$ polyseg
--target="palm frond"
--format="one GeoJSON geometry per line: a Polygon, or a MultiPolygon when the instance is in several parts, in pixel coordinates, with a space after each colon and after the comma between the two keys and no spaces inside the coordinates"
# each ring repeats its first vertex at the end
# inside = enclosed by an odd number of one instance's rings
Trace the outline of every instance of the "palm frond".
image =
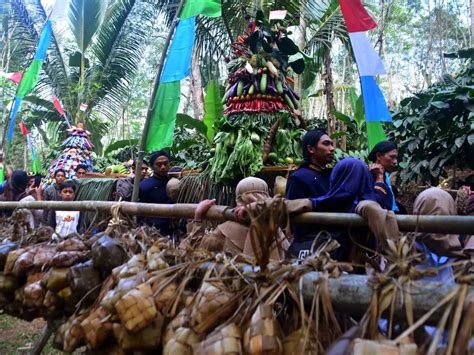
{"type": "Polygon", "coordinates": [[[338,0],[322,0],[319,3],[319,17],[315,17],[308,23],[308,31],[311,36],[304,49],[304,52],[308,55],[312,56],[314,61],[314,68],[317,72],[321,66],[321,64],[326,52],[332,45],[333,40],[337,38],[342,41],[346,46],[349,43],[348,38],[348,34],[342,14],[340,10],[338,0]]]}
{"type": "MultiPolygon", "coordinates": [[[[46,75],[41,75],[36,90],[41,95],[41,88],[49,86],[54,95],[60,99],[66,111],[71,117],[75,117],[75,112],[77,108],[77,96],[72,89],[73,85],[71,81],[70,75],[56,37],[53,30],[51,44],[47,56],[43,65],[43,69],[46,75]]],[[[42,20],[46,22],[47,15],[43,6],[42,5],[40,0],[36,0],[36,11],[42,20]]]]}
{"type": "Polygon", "coordinates": [[[37,43],[39,39],[38,33],[34,25],[35,21],[30,15],[24,2],[20,0],[11,0],[10,4],[9,23],[11,34],[9,60],[9,71],[22,71],[26,69],[34,54],[37,43]]]}
{"type": "Polygon", "coordinates": [[[68,16],[69,20],[69,24],[76,41],[76,43],[80,51],[83,55],[91,42],[92,38],[102,22],[105,14],[107,2],[100,0],[71,0],[70,3],[68,16]]]}
{"type": "Polygon", "coordinates": [[[92,51],[98,60],[98,64],[91,69],[93,73],[92,80],[94,86],[87,91],[87,101],[90,108],[95,106],[108,117],[113,118],[121,107],[123,103],[123,98],[128,94],[129,86],[133,79],[139,64],[151,30],[153,26],[153,21],[156,17],[157,12],[154,6],[144,1],[126,0],[119,0],[106,18],[97,36],[97,41],[91,47],[92,51]]]}

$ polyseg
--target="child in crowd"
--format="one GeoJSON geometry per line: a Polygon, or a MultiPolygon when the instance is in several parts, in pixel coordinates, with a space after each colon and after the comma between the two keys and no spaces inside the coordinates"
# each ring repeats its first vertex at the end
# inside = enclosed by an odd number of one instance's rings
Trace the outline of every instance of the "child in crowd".
{"type": "MultiPolygon", "coordinates": [[[[65,238],[72,233],[78,233],[80,224],[80,211],[63,211],[57,210],[52,213],[49,221],[49,225],[55,229],[56,235],[60,238],[65,238]]],[[[73,181],[66,181],[61,185],[60,189],[60,193],[61,201],[67,202],[68,201],[74,201],[76,187],[73,181]]]]}

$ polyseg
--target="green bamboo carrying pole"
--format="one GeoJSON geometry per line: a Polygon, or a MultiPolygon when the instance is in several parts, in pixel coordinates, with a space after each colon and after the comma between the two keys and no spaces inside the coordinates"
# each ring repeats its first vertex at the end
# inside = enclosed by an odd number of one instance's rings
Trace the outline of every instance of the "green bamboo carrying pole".
{"type": "MultiPolygon", "coordinates": [[[[94,201],[76,201],[72,202],[52,201],[37,201],[33,202],[0,202],[0,209],[14,209],[18,208],[39,209],[69,210],[111,212],[112,207],[120,204],[122,213],[128,215],[153,216],[160,217],[193,219],[197,204],[157,204],[122,202],[94,201]]],[[[400,231],[448,234],[474,234],[474,216],[428,216],[396,215],[397,220],[400,231]]],[[[338,226],[367,228],[367,223],[359,214],[343,213],[330,213],[310,212],[292,216],[291,222],[297,224],[312,224],[326,226],[338,226]]],[[[235,220],[232,210],[227,206],[212,206],[203,219],[218,221],[235,220]]]]}

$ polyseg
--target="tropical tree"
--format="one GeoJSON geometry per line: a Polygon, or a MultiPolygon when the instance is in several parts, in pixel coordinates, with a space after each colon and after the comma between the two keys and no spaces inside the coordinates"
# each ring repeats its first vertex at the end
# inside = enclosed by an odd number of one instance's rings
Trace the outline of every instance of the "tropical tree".
{"type": "Polygon", "coordinates": [[[391,136],[400,143],[400,149],[401,161],[399,165],[402,169],[401,176],[404,183],[419,176],[424,180],[430,180],[436,184],[439,177],[446,176],[446,168],[474,168],[474,57],[474,49],[467,49],[446,56],[462,58],[466,61],[465,68],[457,77],[446,75],[443,80],[416,94],[401,101],[399,111],[394,117],[394,129],[391,136]]]}
{"type": "MultiPolygon", "coordinates": [[[[65,41],[62,47],[54,34],[38,85],[32,95],[24,100],[31,103],[30,107],[31,113],[29,123],[41,130],[45,122],[52,121],[64,122],[55,111],[51,101],[53,95],[60,99],[71,121],[75,122],[84,121],[87,127],[94,132],[92,139],[99,153],[102,145],[101,139],[105,134],[110,122],[116,122],[125,102],[148,40],[154,27],[154,21],[158,15],[158,9],[153,2],[142,0],[118,0],[109,2],[100,0],[71,0],[68,11],[68,23],[74,41],[65,41]]],[[[15,28],[11,39],[18,44],[18,48],[28,48],[28,55],[21,57],[29,59],[38,39],[40,29],[37,23],[43,23],[48,15],[39,0],[31,7],[22,0],[10,0],[10,22],[15,28]]],[[[27,59],[21,67],[24,68],[29,64],[27,59]]]]}

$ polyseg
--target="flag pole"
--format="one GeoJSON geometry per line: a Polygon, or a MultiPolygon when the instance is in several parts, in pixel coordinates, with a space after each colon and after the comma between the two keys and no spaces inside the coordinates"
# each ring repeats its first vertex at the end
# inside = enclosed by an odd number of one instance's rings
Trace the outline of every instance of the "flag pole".
{"type": "Polygon", "coordinates": [[[160,60],[157,67],[157,74],[154,79],[152,92],[148,106],[146,118],[141,138],[135,169],[135,175],[131,202],[136,202],[138,199],[139,187],[141,176],[140,172],[143,161],[145,151],[144,151],[149,130],[152,115],[155,103],[155,98],[160,82],[161,75],[169,47],[176,27],[179,21],[179,16],[184,4],[184,0],[180,0],[169,32],[165,44],[160,60]]]}

